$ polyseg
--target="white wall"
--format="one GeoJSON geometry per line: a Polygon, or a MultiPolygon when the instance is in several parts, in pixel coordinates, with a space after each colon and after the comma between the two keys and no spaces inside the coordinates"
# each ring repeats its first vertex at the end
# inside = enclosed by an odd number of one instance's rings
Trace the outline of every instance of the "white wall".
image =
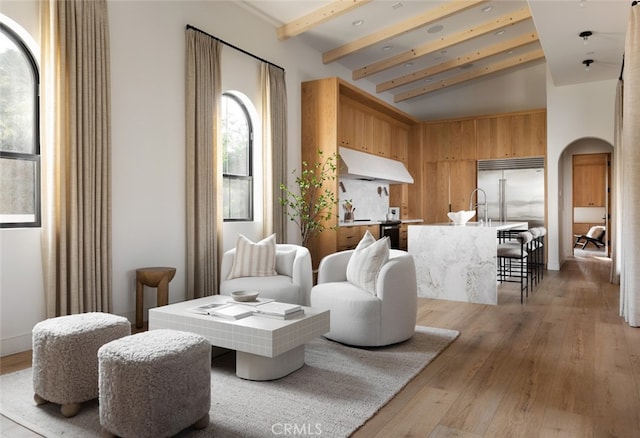
{"type": "MultiPolygon", "coordinates": [[[[567,228],[571,218],[571,211],[565,207],[571,200],[571,185],[563,184],[572,173],[567,174],[565,161],[570,154],[563,155],[563,151],[575,141],[588,138],[601,140],[613,146],[616,80],[594,82],[577,85],[558,87],[554,86],[548,74],[547,85],[547,167],[548,248],[548,269],[559,270],[567,255],[567,243],[570,238],[571,228],[567,228]],[[564,248],[560,243],[564,241],[564,248]]],[[[601,147],[595,148],[586,146],[585,151],[602,151],[601,147]]]]}
{"type": "MultiPolygon", "coordinates": [[[[185,153],[184,149],[185,25],[190,24],[286,69],[288,100],[288,162],[291,169],[300,169],[300,85],[302,81],[332,76],[350,77],[350,72],[336,66],[323,66],[320,56],[296,40],[278,41],[274,27],[229,2],[147,1],[109,1],[111,44],[112,95],[113,229],[113,312],[134,319],[135,303],[134,271],[138,267],[158,265],[175,266],[178,272],[170,284],[170,302],[182,301],[186,296],[185,257],[185,153]]],[[[45,317],[40,246],[40,230],[0,230],[1,247],[0,316],[0,356],[31,348],[31,327],[45,317]]],[[[256,64],[250,57],[244,60],[228,46],[223,51],[223,87],[242,91],[251,98],[257,97],[256,64]]],[[[2,0],[1,12],[17,22],[38,39],[38,2],[2,0]]],[[[233,247],[238,231],[259,238],[258,224],[235,224],[225,235],[224,248],[233,247]]],[[[145,308],[155,304],[155,289],[146,289],[145,308]]],[[[289,231],[289,242],[300,241],[293,226],[289,231]]],[[[260,108],[259,98],[254,103],[260,108]]]]}

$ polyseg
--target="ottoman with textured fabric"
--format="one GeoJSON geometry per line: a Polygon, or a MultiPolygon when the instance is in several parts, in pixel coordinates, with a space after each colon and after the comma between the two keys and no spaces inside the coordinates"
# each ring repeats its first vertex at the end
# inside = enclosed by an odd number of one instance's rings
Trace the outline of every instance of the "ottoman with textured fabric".
{"type": "Polygon", "coordinates": [[[131,324],[127,318],[103,312],[84,313],[50,318],[36,324],[32,330],[33,368],[33,382],[34,398],[37,404],[51,402],[61,404],[61,414],[68,417],[76,415],[80,408],[81,403],[98,397],[98,349],[103,345],[113,340],[129,335],[131,331],[131,324]]]}
{"type": "Polygon", "coordinates": [[[208,426],[211,397],[211,346],[204,336],[182,331],[159,329],[137,334],[116,340],[102,346],[98,351],[99,367],[99,403],[100,421],[104,436],[116,435],[122,437],[165,437],[174,435],[190,426],[199,429],[208,426]]]}

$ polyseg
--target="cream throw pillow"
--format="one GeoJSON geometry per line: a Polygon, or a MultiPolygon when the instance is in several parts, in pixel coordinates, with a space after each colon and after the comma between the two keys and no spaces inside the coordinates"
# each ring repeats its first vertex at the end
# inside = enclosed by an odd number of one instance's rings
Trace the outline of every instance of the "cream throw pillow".
{"type": "Polygon", "coordinates": [[[348,263],[346,275],[348,281],[376,296],[376,285],[378,274],[381,268],[388,260],[390,247],[389,238],[385,237],[376,241],[372,234],[367,230],[355,249],[348,263]]]}
{"type": "Polygon", "coordinates": [[[277,275],[275,270],[276,256],[275,234],[255,243],[239,233],[236,245],[236,252],[228,279],[240,277],[251,277],[272,276],[277,275]]]}

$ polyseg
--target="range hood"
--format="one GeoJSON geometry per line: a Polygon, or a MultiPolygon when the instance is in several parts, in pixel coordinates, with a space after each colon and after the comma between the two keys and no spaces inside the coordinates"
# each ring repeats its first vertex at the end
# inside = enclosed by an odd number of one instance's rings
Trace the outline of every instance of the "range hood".
{"type": "Polygon", "coordinates": [[[412,184],[414,180],[402,162],[366,153],[343,147],[339,147],[339,176],[342,178],[347,178],[381,182],[391,184],[403,184],[408,183],[412,184]]]}

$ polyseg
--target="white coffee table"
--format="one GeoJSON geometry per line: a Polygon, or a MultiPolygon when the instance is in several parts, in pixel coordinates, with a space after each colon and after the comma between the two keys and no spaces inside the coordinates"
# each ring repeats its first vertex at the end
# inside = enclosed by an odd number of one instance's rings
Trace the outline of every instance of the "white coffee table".
{"type": "Polygon", "coordinates": [[[269,380],[281,378],[304,366],[304,343],[329,331],[329,310],[320,310],[304,306],[304,315],[294,319],[284,320],[258,316],[251,316],[237,320],[230,320],[213,316],[196,314],[190,309],[207,304],[229,302],[229,296],[216,295],[149,309],[149,330],[158,329],[173,329],[196,333],[205,337],[214,346],[236,350],[236,373],[238,377],[251,380],[269,380]]]}

